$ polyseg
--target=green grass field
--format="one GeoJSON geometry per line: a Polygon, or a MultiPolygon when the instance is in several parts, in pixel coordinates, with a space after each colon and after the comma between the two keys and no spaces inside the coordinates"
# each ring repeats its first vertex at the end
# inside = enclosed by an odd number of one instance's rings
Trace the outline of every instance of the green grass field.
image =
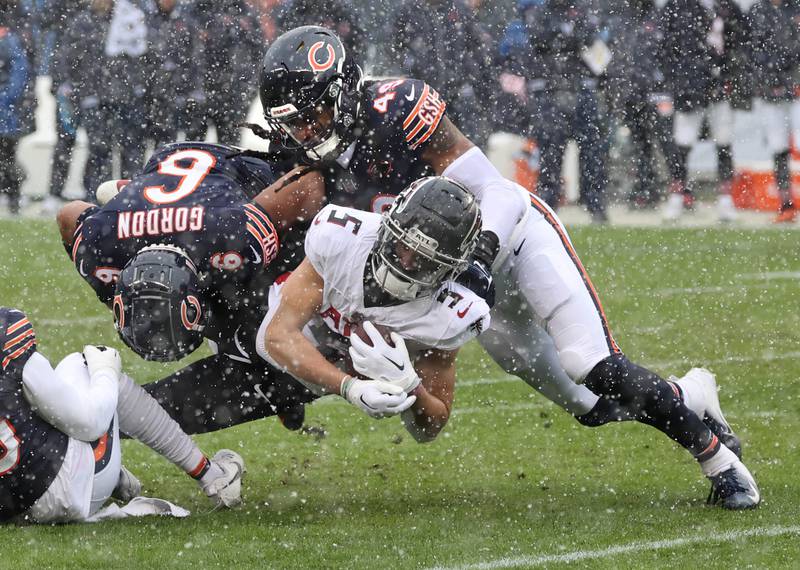
{"type": "MultiPolygon", "coordinates": [[[[145,485],[146,494],[175,501],[194,513],[186,520],[146,519],[90,525],[1,528],[0,568],[484,568],[800,568],[800,462],[798,430],[800,426],[800,280],[799,232],[718,230],[643,230],[585,227],[574,230],[572,238],[601,295],[618,342],[631,358],[663,374],[684,373],[692,365],[705,365],[717,374],[723,408],[744,442],[745,460],[759,482],[764,502],[756,511],[731,513],[704,505],[709,486],[688,454],[655,430],[633,423],[586,429],[517,380],[504,374],[472,344],[460,356],[455,412],[444,433],[433,444],[417,445],[394,418],[376,422],[337,398],[309,406],[306,425],[324,428],[325,436],[288,432],[271,419],[196,438],[209,454],[223,446],[238,450],[246,459],[245,504],[239,511],[214,513],[194,483],[177,469],[136,442],[125,442],[123,460],[145,485]]],[[[54,362],[88,342],[111,344],[122,351],[125,368],[141,382],[157,379],[175,367],[141,362],[117,340],[110,317],[70,265],[51,222],[0,220],[0,304],[25,309],[37,327],[41,351],[54,362]]]]}

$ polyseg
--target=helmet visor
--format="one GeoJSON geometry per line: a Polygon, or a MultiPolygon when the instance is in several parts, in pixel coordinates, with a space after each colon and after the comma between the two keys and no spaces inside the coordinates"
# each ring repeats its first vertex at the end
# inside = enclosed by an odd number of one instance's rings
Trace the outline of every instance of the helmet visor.
{"type": "Polygon", "coordinates": [[[294,116],[280,122],[280,128],[295,142],[302,148],[313,148],[323,143],[330,138],[334,131],[334,109],[329,106],[318,102],[301,110],[294,116]]]}
{"type": "Polygon", "coordinates": [[[146,360],[165,361],[172,361],[180,359],[197,348],[202,341],[202,334],[194,331],[182,330],[181,323],[176,323],[169,302],[161,297],[151,296],[143,293],[131,303],[131,309],[127,317],[128,321],[125,327],[119,331],[124,342],[135,352],[146,360]]]}
{"type": "Polygon", "coordinates": [[[404,234],[399,235],[388,228],[387,235],[379,247],[378,254],[382,262],[398,277],[411,283],[417,284],[427,289],[439,286],[449,273],[453,270],[453,266],[435,258],[435,254],[428,249],[422,242],[404,234]]]}

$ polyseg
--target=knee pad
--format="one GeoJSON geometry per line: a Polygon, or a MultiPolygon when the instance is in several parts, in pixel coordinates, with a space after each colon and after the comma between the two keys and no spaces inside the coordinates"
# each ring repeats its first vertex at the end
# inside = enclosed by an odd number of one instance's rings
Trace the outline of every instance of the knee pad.
{"type": "Polygon", "coordinates": [[[635,419],[628,410],[623,407],[616,401],[605,397],[601,397],[593,408],[586,414],[575,416],[575,419],[582,425],[586,427],[598,427],[611,422],[616,422],[629,421],[635,419]]]}
{"type": "Polygon", "coordinates": [[[676,397],[667,383],[654,373],[631,362],[623,354],[616,354],[608,357],[596,365],[586,377],[585,383],[588,388],[599,395],[617,402],[628,413],[635,417],[640,415],[644,412],[651,416],[666,412],[675,400],[676,397]]]}

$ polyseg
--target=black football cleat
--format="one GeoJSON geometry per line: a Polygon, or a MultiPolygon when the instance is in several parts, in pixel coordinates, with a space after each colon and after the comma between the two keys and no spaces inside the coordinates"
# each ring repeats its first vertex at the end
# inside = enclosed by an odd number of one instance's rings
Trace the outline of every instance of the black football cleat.
{"type": "Polygon", "coordinates": [[[736,461],[730,468],[715,476],[709,477],[712,485],[707,502],[711,505],[716,505],[729,510],[741,510],[755,508],[760,502],[760,494],[754,479],[744,464],[740,461],[736,461]]]}

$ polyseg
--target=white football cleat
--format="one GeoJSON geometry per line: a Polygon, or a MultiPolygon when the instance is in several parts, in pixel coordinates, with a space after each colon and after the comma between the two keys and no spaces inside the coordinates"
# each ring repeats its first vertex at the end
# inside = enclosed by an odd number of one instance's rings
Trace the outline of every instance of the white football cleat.
{"type": "Polygon", "coordinates": [[[716,207],[719,221],[725,223],[735,221],[738,217],[738,213],[732,199],[731,195],[727,194],[719,195],[716,207]]]}
{"type": "Polygon", "coordinates": [[[711,491],[708,498],[708,504],[718,505],[725,509],[738,510],[754,508],[760,503],[760,492],[752,475],[744,464],[738,460],[726,470],[717,475],[708,477],[712,484],[711,491]]]}
{"type": "Polygon", "coordinates": [[[663,211],[663,219],[666,221],[677,221],[683,215],[684,205],[684,196],[680,193],[670,193],[664,206],[663,211]]]}
{"type": "Polygon", "coordinates": [[[127,503],[141,494],[142,487],[141,483],[135,475],[134,475],[123,466],[121,466],[118,482],[112,493],[112,497],[120,501],[127,503]]]}
{"type": "Polygon", "coordinates": [[[723,415],[718,397],[718,389],[714,374],[704,368],[693,368],[680,379],[673,377],[669,379],[681,388],[684,394],[684,401],[691,410],[696,413],[726,447],[728,447],[740,460],[742,456],[741,442],[723,415]]]}
{"type": "Polygon", "coordinates": [[[245,472],[244,461],[239,454],[231,450],[224,449],[217,451],[212,460],[224,473],[203,487],[204,493],[214,502],[217,507],[225,507],[229,508],[237,506],[242,503],[241,494],[241,481],[245,472]]]}

